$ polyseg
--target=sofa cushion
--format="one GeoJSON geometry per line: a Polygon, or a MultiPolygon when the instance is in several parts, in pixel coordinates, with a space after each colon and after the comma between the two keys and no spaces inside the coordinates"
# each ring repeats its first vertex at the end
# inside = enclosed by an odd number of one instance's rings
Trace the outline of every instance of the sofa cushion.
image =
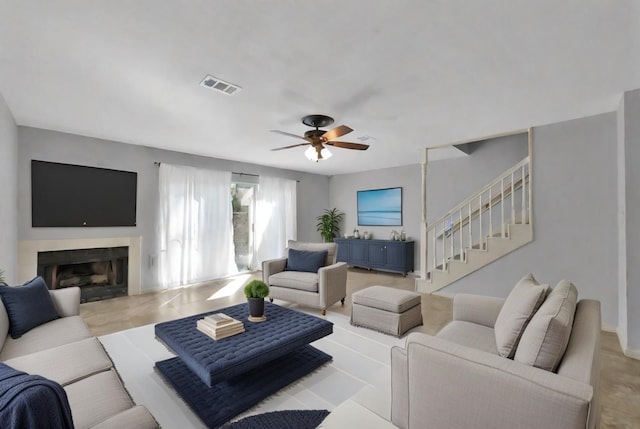
{"type": "Polygon", "coordinates": [[[302,290],[312,292],[318,292],[319,286],[318,287],[319,279],[317,273],[290,271],[284,271],[279,273],[271,275],[268,280],[269,284],[272,286],[302,290]]]}
{"type": "Polygon", "coordinates": [[[55,319],[60,318],[55,308],[47,286],[42,277],[38,277],[21,286],[14,287],[4,286],[0,286],[0,293],[8,315],[10,323],[10,334],[13,339],[19,338],[25,333],[37,326],[55,319]]]}
{"type": "Polygon", "coordinates": [[[496,345],[494,330],[490,327],[470,322],[453,320],[449,323],[437,333],[437,337],[462,345],[493,354],[498,356],[498,351],[496,345]]]}
{"type": "Polygon", "coordinates": [[[158,425],[154,418],[147,409],[145,406],[138,405],[121,412],[94,426],[90,429],[120,429],[124,428],[131,429],[138,429],[157,428],[158,425]]]}
{"type": "Polygon", "coordinates": [[[0,352],[0,360],[5,360],[35,352],[66,344],[91,337],[91,333],[81,316],[73,316],[60,318],[39,326],[31,330],[18,339],[8,337],[3,348],[0,352]]]}
{"type": "Polygon", "coordinates": [[[546,370],[555,371],[566,350],[571,333],[577,302],[577,288],[571,283],[563,279],[551,292],[529,323],[523,333],[518,347],[515,354],[514,360],[546,370]]]}
{"type": "Polygon", "coordinates": [[[93,337],[83,340],[74,342],[21,356],[4,361],[7,365],[30,374],[37,374],[54,381],[64,386],[102,371],[109,370],[113,365],[97,338],[93,337]]]}
{"type": "Polygon", "coordinates": [[[285,269],[287,271],[309,272],[316,273],[325,263],[327,255],[327,251],[307,251],[303,250],[289,249],[287,263],[285,269]]]}
{"type": "Polygon", "coordinates": [[[65,388],[72,411],[75,428],[88,428],[132,407],[133,403],[116,372],[112,370],[102,372],[68,385],[65,388]]]}
{"type": "Polygon", "coordinates": [[[506,299],[499,313],[494,327],[497,350],[501,356],[511,358],[514,356],[519,340],[530,319],[544,301],[550,286],[541,284],[536,281],[532,274],[526,274],[516,285],[512,290],[506,299]]]}

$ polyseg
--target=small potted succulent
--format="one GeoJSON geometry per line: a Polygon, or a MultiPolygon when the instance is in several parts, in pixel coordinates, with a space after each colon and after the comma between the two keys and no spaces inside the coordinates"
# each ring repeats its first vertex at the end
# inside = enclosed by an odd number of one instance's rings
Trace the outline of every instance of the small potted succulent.
{"type": "Polygon", "coordinates": [[[264,316],[264,298],[269,295],[269,288],[267,284],[260,280],[253,280],[244,287],[244,294],[248,300],[250,317],[249,318],[250,321],[262,321],[267,319],[264,316]]]}

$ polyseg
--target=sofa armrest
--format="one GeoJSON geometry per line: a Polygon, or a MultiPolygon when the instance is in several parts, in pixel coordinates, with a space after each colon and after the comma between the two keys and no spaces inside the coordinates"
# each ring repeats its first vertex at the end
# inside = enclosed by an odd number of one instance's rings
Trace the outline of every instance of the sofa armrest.
{"type": "Polygon", "coordinates": [[[267,284],[269,284],[269,277],[274,274],[284,271],[287,262],[287,258],[277,258],[279,259],[266,260],[262,262],[262,271],[263,281],[267,284]]]}
{"type": "Polygon", "coordinates": [[[408,428],[427,427],[431,429],[450,428],[488,428],[497,427],[525,429],[558,427],[567,428],[585,428],[594,392],[592,386],[543,370],[488,353],[480,351],[421,333],[412,333],[407,337],[406,354],[406,378],[408,382],[408,428]]]}
{"type": "Polygon", "coordinates": [[[330,305],[346,297],[347,264],[344,262],[339,262],[334,264],[322,267],[318,271],[318,286],[320,298],[320,308],[326,308],[330,305]]]}
{"type": "Polygon", "coordinates": [[[401,429],[407,429],[408,425],[409,403],[407,360],[407,355],[405,347],[394,346],[391,350],[391,419],[394,425],[401,429]]]}
{"type": "Polygon", "coordinates": [[[464,321],[474,323],[493,328],[499,313],[506,299],[487,296],[459,293],[454,296],[453,303],[453,320],[464,321]]]}
{"type": "Polygon", "coordinates": [[[80,311],[80,287],[69,287],[67,288],[51,290],[49,291],[55,307],[58,313],[62,317],[66,317],[79,315],[80,311]]]}

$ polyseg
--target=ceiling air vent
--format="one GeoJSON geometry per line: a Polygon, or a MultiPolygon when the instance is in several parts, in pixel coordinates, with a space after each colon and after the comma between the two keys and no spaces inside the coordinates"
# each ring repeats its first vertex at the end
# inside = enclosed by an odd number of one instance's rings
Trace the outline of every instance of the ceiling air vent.
{"type": "Polygon", "coordinates": [[[237,85],[226,82],[218,78],[208,75],[201,81],[200,85],[207,88],[221,92],[227,95],[232,95],[242,89],[237,85]]]}

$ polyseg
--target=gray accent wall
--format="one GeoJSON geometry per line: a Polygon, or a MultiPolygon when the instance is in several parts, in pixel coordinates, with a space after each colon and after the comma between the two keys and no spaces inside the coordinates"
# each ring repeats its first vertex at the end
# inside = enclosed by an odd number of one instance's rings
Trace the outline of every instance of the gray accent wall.
{"type": "MultiPolygon", "coordinates": [[[[316,229],[316,218],[329,204],[329,178],[324,176],[200,156],[58,132],[28,127],[18,127],[18,160],[17,165],[18,207],[20,214],[17,231],[19,240],[43,240],[50,239],[128,237],[142,236],[142,291],[158,288],[157,266],[158,230],[158,167],[153,162],[162,162],[250,174],[273,176],[297,180],[297,211],[298,239],[304,241],[321,241],[316,229]],[[30,163],[32,159],[138,172],[137,227],[87,228],[31,228],[31,206],[30,163]]],[[[65,204],[61,198],[61,210],[65,204]]],[[[300,162],[308,162],[302,158],[300,162]]]]}
{"type": "Polygon", "coordinates": [[[473,143],[469,156],[435,161],[427,163],[427,224],[435,221],[464,200],[472,195],[488,184],[501,174],[528,156],[528,133],[519,133],[513,135],[496,138],[473,143]]]}
{"type": "MultiPolygon", "coordinates": [[[[400,231],[404,227],[407,237],[416,241],[414,247],[415,256],[414,261],[414,270],[420,272],[419,257],[419,238],[421,213],[420,209],[421,201],[421,168],[419,164],[350,174],[335,175],[330,178],[330,206],[336,208],[345,213],[344,219],[341,228],[341,236],[345,233],[352,235],[354,228],[358,228],[361,235],[366,231],[372,234],[374,239],[388,239],[392,230],[400,231]],[[394,187],[402,187],[403,210],[403,227],[372,226],[357,226],[357,191],[362,190],[386,188],[394,187]]],[[[419,159],[419,153],[416,153],[416,158],[419,159]]]]}
{"type": "Polygon", "coordinates": [[[446,293],[466,292],[505,297],[520,278],[530,271],[541,281],[555,286],[560,279],[568,279],[576,285],[580,297],[601,300],[604,326],[615,327],[618,321],[618,259],[616,143],[617,125],[616,112],[537,127],[533,131],[533,197],[534,241],[444,289],[446,293]]]}
{"type": "Polygon", "coordinates": [[[0,200],[2,204],[0,211],[0,225],[2,225],[2,232],[0,236],[0,269],[4,270],[6,283],[13,284],[17,277],[18,209],[17,157],[18,149],[18,130],[14,119],[1,93],[0,94],[0,200]]]}
{"type": "MultiPolygon", "coordinates": [[[[427,170],[427,179],[428,199],[427,218],[432,220],[442,215],[528,155],[528,142],[526,133],[522,133],[473,143],[470,155],[462,157],[429,162],[427,170]]],[[[403,226],[408,236],[415,240],[415,271],[421,273],[420,246],[421,199],[421,164],[332,176],[330,180],[330,191],[331,206],[339,209],[345,213],[342,231],[351,234],[356,226],[361,234],[366,230],[372,233],[374,238],[387,239],[392,230],[400,230],[400,227],[357,227],[357,207],[356,194],[358,190],[398,187],[403,187],[403,226]]],[[[420,160],[420,154],[416,152],[416,159],[420,160]]]]}

